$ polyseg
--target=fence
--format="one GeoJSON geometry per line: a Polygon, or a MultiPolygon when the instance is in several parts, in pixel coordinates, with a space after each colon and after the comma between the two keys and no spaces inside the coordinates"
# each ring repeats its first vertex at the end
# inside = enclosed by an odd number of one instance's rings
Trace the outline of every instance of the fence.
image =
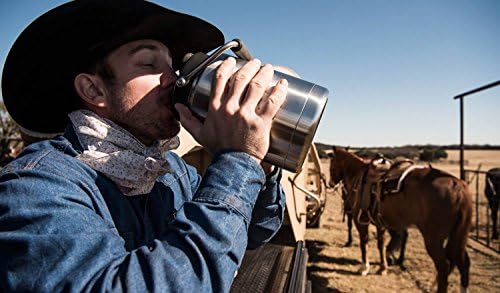
{"type": "Polygon", "coordinates": [[[491,209],[489,208],[488,201],[484,193],[485,185],[486,171],[474,170],[470,170],[464,169],[465,181],[469,184],[469,188],[472,194],[474,207],[473,214],[473,218],[474,224],[470,233],[470,237],[482,244],[490,248],[498,253],[500,252],[500,241],[491,239],[492,224],[491,219],[491,209]]]}

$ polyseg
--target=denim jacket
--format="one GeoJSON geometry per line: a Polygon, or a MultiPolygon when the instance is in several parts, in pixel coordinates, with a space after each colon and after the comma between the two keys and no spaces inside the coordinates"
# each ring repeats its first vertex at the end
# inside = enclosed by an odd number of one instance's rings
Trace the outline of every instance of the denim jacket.
{"type": "Polygon", "coordinates": [[[19,157],[0,171],[0,291],[25,291],[48,292],[64,291],[195,292],[225,292],[229,290],[246,248],[254,248],[269,240],[279,228],[283,220],[285,196],[279,183],[281,171],[267,179],[261,167],[244,152],[223,152],[216,155],[203,178],[196,174],[196,170],[172,152],[165,154],[174,171],[158,178],[153,190],[148,194],[128,197],[122,194],[114,183],[75,158],[82,150],[70,126],[64,136],[30,145],[19,157]]]}

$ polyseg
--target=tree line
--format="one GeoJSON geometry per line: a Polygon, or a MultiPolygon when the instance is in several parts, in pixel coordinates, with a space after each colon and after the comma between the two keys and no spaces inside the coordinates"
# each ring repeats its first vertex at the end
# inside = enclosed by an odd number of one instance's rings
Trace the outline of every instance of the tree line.
{"type": "MultiPolygon", "coordinates": [[[[390,147],[349,147],[356,154],[362,157],[372,158],[378,155],[382,155],[387,158],[391,159],[404,158],[430,162],[448,158],[447,150],[457,150],[461,147],[458,145],[442,145],[426,144],[424,145],[410,145],[390,147]]],[[[492,145],[486,144],[482,145],[474,144],[464,145],[465,150],[500,150],[500,145],[492,145]]],[[[317,149],[321,158],[325,158],[328,157],[328,153],[331,152],[333,145],[322,143],[315,143],[317,149]]]]}

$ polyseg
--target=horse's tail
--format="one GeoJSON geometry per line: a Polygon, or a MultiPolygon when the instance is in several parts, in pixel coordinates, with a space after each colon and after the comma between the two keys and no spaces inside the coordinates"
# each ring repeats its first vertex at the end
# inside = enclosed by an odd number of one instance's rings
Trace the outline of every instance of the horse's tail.
{"type": "Polygon", "coordinates": [[[466,183],[456,178],[455,186],[455,190],[457,198],[457,216],[452,229],[450,232],[446,246],[446,250],[447,258],[450,262],[450,273],[456,264],[460,270],[462,286],[466,288],[468,285],[468,280],[470,261],[466,249],[467,240],[469,231],[472,225],[472,199],[466,183]]]}

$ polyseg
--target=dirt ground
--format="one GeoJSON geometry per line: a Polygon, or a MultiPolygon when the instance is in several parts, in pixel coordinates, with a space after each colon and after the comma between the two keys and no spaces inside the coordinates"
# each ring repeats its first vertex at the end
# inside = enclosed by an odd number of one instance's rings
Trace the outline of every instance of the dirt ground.
{"type": "MultiPolygon", "coordinates": [[[[333,191],[329,191],[326,207],[318,229],[308,229],[306,233],[307,246],[310,254],[308,267],[309,277],[312,282],[312,292],[435,292],[435,270],[432,261],[425,251],[422,238],[418,230],[410,229],[406,253],[405,270],[397,266],[390,267],[387,275],[383,276],[377,274],[380,262],[376,245],[375,227],[371,227],[368,255],[371,265],[370,273],[366,276],[361,276],[358,272],[361,262],[361,256],[357,231],[353,227],[353,243],[351,247],[344,247],[347,237],[347,226],[342,220],[341,197],[333,191]]],[[[500,254],[499,254],[470,239],[468,247],[468,251],[471,261],[469,292],[500,292],[500,254]]],[[[455,269],[449,277],[449,292],[460,292],[458,269],[455,269]]],[[[455,174],[455,168],[446,168],[442,167],[455,174]]],[[[323,170],[328,170],[328,163],[324,162],[323,170]]]]}

